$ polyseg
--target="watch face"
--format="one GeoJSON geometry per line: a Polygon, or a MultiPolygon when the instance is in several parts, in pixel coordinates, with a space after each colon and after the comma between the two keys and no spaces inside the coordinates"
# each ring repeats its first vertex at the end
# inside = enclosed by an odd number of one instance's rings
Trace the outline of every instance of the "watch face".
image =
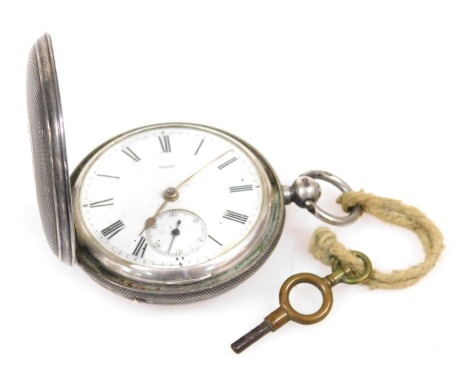
{"type": "Polygon", "coordinates": [[[79,169],[73,188],[74,214],[79,244],[108,270],[137,282],[173,285],[196,282],[237,269],[254,259],[251,255],[265,235],[270,223],[272,184],[259,157],[241,142],[226,133],[203,126],[183,124],[167,124],[141,128],[122,135],[101,146],[86,159],[79,169]]]}

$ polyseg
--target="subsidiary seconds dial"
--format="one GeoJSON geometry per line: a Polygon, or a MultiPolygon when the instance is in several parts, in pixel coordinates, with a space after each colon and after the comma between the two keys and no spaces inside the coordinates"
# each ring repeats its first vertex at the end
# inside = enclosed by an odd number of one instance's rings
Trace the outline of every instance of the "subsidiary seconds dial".
{"type": "Polygon", "coordinates": [[[181,265],[191,261],[189,255],[201,248],[205,241],[207,236],[207,230],[204,222],[198,215],[186,210],[177,209],[163,212],[155,219],[155,225],[146,229],[146,238],[149,245],[157,252],[165,256],[174,257],[176,261],[181,265]]]}

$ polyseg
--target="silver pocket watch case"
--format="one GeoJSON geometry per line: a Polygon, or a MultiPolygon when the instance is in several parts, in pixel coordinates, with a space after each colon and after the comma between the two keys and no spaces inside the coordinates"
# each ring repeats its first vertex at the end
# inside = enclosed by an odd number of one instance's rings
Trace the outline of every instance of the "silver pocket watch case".
{"type": "Polygon", "coordinates": [[[76,236],[77,228],[73,215],[74,207],[72,189],[83,165],[103,146],[122,136],[118,136],[105,143],[87,156],[70,177],[68,166],[60,95],[53,50],[50,36],[46,34],[37,40],[30,52],[27,71],[27,103],[31,144],[38,205],[45,234],[51,249],[62,262],[70,265],[79,264],[93,279],[106,288],[122,296],[136,301],[161,304],[190,302],[208,298],[224,292],[236,286],[250,276],[266,261],[279,240],[283,227],[285,215],[284,190],[272,168],[255,148],[233,135],[207,126],[187,125],[191,127],[203,127],[214,132],[220,132],[239,143],[261,162],[262,168],[266,173],[271,190],[268,214],[264,221],[270,224],[259,239],[257,245],[243,262],[219,275],[202,281],[189,284],[173,284],[168,285],[144,283],[121,276],[103,265],[78,241],[76,236]]]}

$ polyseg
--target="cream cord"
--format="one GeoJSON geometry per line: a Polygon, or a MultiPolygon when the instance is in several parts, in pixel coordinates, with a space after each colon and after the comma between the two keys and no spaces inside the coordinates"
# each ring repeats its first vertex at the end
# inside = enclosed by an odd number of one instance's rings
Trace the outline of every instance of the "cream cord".
{"type": "MultiPolygon", "coordinates": [[[[444,247],[443,236],[435,224],[418,209],[404,204],[399,201],[380,197],[360,191],[344,193],[338,200],[346,212],[354,206],[360,206],[363,211],[385,222],[406,228],[414,232],[420,240],[424,248],[425,260],[421,263],[402,270],[395,270],[389,273],[384,273],[374,269],[371,275],[364,283],[372,289],[380,288],[387,289],[405,288],[416,283],[434,267],[444,247]]],[[[310,248],[313,255],[324,263],[330,265],[335,257],[352,268],[352,270],[358,273],[363,270],[363,262],[337,240],[336,236],[329,228],[321,227],[314,232],[310,248]]]]}

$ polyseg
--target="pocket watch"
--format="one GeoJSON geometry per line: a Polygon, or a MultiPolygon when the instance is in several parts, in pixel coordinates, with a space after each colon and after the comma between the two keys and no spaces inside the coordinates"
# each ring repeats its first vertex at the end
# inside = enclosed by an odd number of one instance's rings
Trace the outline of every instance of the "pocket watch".
{"type": "Polygon", "coordinates": [[[97,282],[106,288],[129,299],[150,303],[182,303],[208,298],[233,288],[254,273],[269,258],[281,235],[285,217],[285,205],[294,202],[310,211],[327,222],[341,224],[353,221],[359,214],[358,208],[343,217],[331,216],[316,205],[316,201],[320,195],[320,188],[314,178],[328,181],[343,191],[351,190],[344,181],[326,172],[314,171],[301,175],[292,186],[283,186],[271,166],[259,152],[245,141],[227,132],[212,127],[186,123],[166,123],[137,128],[106,141],[87,156],[69,177],[61,102],[50,35],[46,34],[36,41],[30,53],[27,74],[27,101],[37,196],[43,227],[50,247],[60,260],[71,265],[78,264],[97,282]]]}

